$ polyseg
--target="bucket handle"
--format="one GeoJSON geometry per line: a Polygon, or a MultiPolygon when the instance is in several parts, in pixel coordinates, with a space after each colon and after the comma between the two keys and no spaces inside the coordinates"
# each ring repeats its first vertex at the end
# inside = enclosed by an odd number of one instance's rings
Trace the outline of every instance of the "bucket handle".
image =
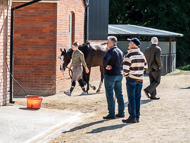
{"type": "Polygon", "coordinates": [[[28,95],[24,97],[28,98],[26,97],[31,98],[42,98],[43,99],[45,97],[39,96],[40,97],[36,97],[28,96],[28,95]]]}

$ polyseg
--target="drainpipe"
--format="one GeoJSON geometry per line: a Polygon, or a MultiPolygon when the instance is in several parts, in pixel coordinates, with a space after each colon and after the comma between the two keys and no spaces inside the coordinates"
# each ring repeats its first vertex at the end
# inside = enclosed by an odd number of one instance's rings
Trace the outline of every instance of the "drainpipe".
{"type": "MultiPolygon", "coordinates": [[[[10,41],[10,72],[13,76],[13,60],[14,62],[13,57],[14,56],[13,53],[14,48],[13,50],[14,40],[14,11],[21,8],[32,4],[38,2],[42,0],[33,0],[33,1],[26,3],[16,7],[11,8],[11,33],[10,38],[11,36],[10,41]]],[[[15,101],[13,101],[13,79],[11,75],[10,76],[10,103],[15,103],[15,101]]]]}
{"type": "MultiPolygon", "coordinates": [[[[6,64],[8,64],[8,51],[7,53],[8,49],[8,14],[9,4],[9,0],[7,0],[7,21],[6,26],[7,24],[6,35],[6,64]]],[[[4,58],[4,57],[3,56],[3,58],[4,58]]],[[[4,62],[4,61],[3,60],[3,62],[4,62]]],[[[7,95],[7,94],[6,93],[6,95],[7,95]]]]}
{"type": "Polygon", "coordinates": [[[89,6],[88,2],[86,1],[88,0],[84,0],[85,10],[84,24],[84,43],[88,42],[87,41],[87,9],[89,6]]]}

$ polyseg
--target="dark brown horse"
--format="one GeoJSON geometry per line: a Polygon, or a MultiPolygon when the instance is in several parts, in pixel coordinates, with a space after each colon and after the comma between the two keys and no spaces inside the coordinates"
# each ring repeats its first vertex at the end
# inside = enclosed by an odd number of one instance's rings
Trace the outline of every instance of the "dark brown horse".
{"type": "MultiPolygon", "coordinates": [[[[104,43],[95,45],[91,44],[88,42],[89,43],[85,43],[79,46],[78,49],[83,52],[87,66],[89,69],[89,73],[87,74],[84,69],[83,72],[83,79],[86,83],[87,84],[87,88],[86,90],[88,93],[89,87],[89,86],[93,88],[94,90],[96,89],[95,87],[90,85],[89,83],[90,77],[91,67],[101,66],[100,67],[101,76],[101,80],[99,86],[99,87],[96,92],[100,92],[100,89],[102,85],[104,76],[103,73],[103,63],[102,63],[104,55],[105,55],[107,51],[107,47],[106,42],[104,43]]],[[[72,49],[68,49],[66,52],[65,48],[63,52],[61,48],[61,58],[62,62],[61,63],[61,67],[60,69],[65,71],[66,68],[69,63],[70,63],[73,50],[72,49]]]]}

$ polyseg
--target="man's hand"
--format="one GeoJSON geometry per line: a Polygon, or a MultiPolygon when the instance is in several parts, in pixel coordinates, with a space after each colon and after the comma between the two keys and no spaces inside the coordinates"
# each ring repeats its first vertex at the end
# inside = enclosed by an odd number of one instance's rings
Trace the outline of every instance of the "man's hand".
{"type": "Polygon", "coordinates": [[[88,67],[85,67],[86,73],[89,73],[89,71],[88,67]]]}
{"type": "Polygon", "coordinates": [[[113,69],[112,68],[112,66],[111,65],[107,65],[106,69],[109,70],[113,69]]]}

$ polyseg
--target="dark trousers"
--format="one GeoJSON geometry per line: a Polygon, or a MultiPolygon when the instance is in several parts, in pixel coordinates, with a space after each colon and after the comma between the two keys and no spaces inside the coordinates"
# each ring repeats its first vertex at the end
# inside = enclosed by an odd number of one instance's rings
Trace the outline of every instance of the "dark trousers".
{"type": "Polygon", "coordinates": [[[157,97],[156,96],[156,87],[160,84],[161,78],[161,69],[156,70],[158,71],[152,71],[148,73],[150,82],[150,85],[144,89],[148,92],[149,94],[150,92],[151,98],[157,97]]]}

